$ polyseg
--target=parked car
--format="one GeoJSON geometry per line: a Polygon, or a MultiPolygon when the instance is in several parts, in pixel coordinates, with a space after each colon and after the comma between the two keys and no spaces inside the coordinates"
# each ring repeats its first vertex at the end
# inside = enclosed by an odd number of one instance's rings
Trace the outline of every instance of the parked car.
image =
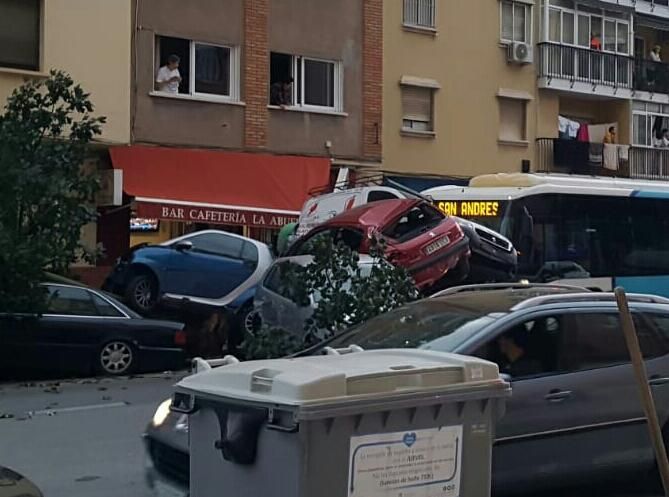
{"type": "Polygon", "coordinates": [[[314,241],[323,237],[330,237],[336,242],[343,242],[358,253],[369,254],[371,238],[376,235],[386,240],[386,255],[389,261],[408,270],[419,290],[426,290],[437,284],[443,284],[446,279],[453,282],[459,282],[467,275],[469,250],[468,241],[459,225],[451,217],[446,217],[429,203],[419,199],[395,199],[368,203],[344,212],[311,230],[308,234],[295,242],[287,252],[287,256],[312,254],[314,241]]]}
{"type": "Polygon", "coordinates": [[[107,294],[82,286],[58,283],[47,283],[48,300],[46,310],[41,314],[0,314],[0,364],[3,368],[12,369],[51,370],[73,372],[95,372],[111,375],[121,375],[139,371],[161,370],[173,367],[182,367],[185,363],[185,355],[182,348],[187,343],[182,323],[145,319],[107,294]]]}
{"type": "MultiPolygon", "coordinates": [[[[654,470],[654,457],[613,294],[593,292],[580,288],[557,285],[510,285],[473,285],[445,290],[441,295],[409,304],[368,321],[297,355],[332,353],[354,353],[358,346],[367,349],[392,348],[418,348],[471,355],[494,361],[512,385],[512,397],[507,401],[506,414],[498,423],[493,452],[492,482],[494,495],[537,493],[550,488],[556,489],[624,477],[646,476],[654,470]]],[[[669,300],[651,295],[628,295],[663,431],[669,443],[669,300]]],[[[182,463],[188,460],[187,420],[176,413],[166,413],[159,436],[151,425],[146,436],[162,449],[178,453],[182,463]]],[[[187,462],[184,474],[177,477],[173,468],[157,465],[170,478],[181,478],[181,485],[187,485],[187,462]]]]}
{"type": "MultiPolygon", "coordinates": [[[[286,285],[283,276],[286,267],[290,265],[306,266],[314,260],[312,255],[302,255],[276,259],[257,288],[254,301],[258,324],[262,323],[270,327],[278,327],[299,336],[303,336],[305,323],[312,315],[320,299],[319,293],[310,296],[310,306],[299,306],[290,287],[286,285]]],[[[374,261],[372,257],[362,254],[359,258],[358,264],[362,277],[370,274],[374,261]]]]}
{"type": "Polygon", "coordinates": [[[157,245],[138,245],[118,261],[114,269],[103,285],[103,289],[122,296],[130,307],[143,314],[153,312],[160,302],[174,303],[186,301],[207,306],[226,307],[235,312],[243,322],[253,309],[253,298],[256,286],[271,263],[272,259],[270,248],[261,242],[234,234],[216,230],[206,230],[186,235],[157,245]]]}
{"type": "Polygon", "coordinates": [[[0,497],[43,497],[43,494],[35,484],[27,478],[20,474],[4,466],[0,466],[0,497]]]}

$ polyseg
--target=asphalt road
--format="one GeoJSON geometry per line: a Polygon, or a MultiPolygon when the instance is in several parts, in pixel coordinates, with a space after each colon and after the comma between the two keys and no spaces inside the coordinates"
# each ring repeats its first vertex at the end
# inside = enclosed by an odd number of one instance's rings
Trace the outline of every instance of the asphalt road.
{"type": "MultiPolygon", "coordinates": [[[[46,497],[154,497],[148,489],[144,480],[145,455],[140,435],[160,402],[171,394],[171,387],[184,373],[164,373],[130,378],[69,380],[57,382],[12,383],[0,384],[0,464],[11,468],[25,475],[40,487],[46,497]]],[[[542,497],[653,497],[653,493],[633,491],[643,483],[633,481],[628,489],[613,489],[600,488],[563,490],[552,495],[542,493],[542,497]]]]}
{"type": "Polygon", "coordinates": [[[144,481],[145,454],[140,435],[153,414],[158,403],[170,395],[172,386],[179,378],[180,374],[164,373],[131,378],[71,380],[57,382],[0,384],[0,464],[12,468],[32,480],[47,497],[147,497],[151,495],[144,481]]]}

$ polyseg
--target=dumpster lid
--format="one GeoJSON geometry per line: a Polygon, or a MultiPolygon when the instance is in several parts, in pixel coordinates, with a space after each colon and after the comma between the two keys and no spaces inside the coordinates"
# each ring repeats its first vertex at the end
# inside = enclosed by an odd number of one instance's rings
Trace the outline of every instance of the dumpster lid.
{"type": "Polygon", "coordinates": [[[205,371],[185,378],[176,385],[179,390],[191,393],[255,402],[298,406],[333,402],[339,399],[382,397],[391,395],[479,387],[501,387],[507,384],[500,379],[497,365],[478,358],[447,353],[410,349],[388,349],[356,352],[345,354],[243,362],[205,371]]]}

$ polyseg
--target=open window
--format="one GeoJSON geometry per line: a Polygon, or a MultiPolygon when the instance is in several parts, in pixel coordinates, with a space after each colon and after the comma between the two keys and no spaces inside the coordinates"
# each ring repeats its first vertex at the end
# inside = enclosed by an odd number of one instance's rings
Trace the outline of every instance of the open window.
{"type": "Polygon", "coordinates": [[[401,242],[407,241],[437,226],[443,219],[443,215],[437,210],[427,204],[423,204],[413,208],[405,214],[396,222],[391,227],[384,231],[384,235],[401,242]]]}
{"type": "Polygon", "coordinates": [[[270,105],[283,106],[292,106],[308,108],[328,109],[339,112],[342,108],[342,69],[341,62],[279,53],[270,53],[270,105]]]}

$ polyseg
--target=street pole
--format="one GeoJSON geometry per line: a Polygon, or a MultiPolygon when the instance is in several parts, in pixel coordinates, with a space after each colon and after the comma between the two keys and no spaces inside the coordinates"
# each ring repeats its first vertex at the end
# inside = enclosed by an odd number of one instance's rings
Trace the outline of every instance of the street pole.
{"type": "Polygon", "coordinates": [[[618,287],[614,291],[620,315],[621,325],[624,334],[640,395],[656,457],[665,497],[669,497],[669,462],[651,390],[647,378],[647,374],[633,320],[624,288],[618,287]]]}

